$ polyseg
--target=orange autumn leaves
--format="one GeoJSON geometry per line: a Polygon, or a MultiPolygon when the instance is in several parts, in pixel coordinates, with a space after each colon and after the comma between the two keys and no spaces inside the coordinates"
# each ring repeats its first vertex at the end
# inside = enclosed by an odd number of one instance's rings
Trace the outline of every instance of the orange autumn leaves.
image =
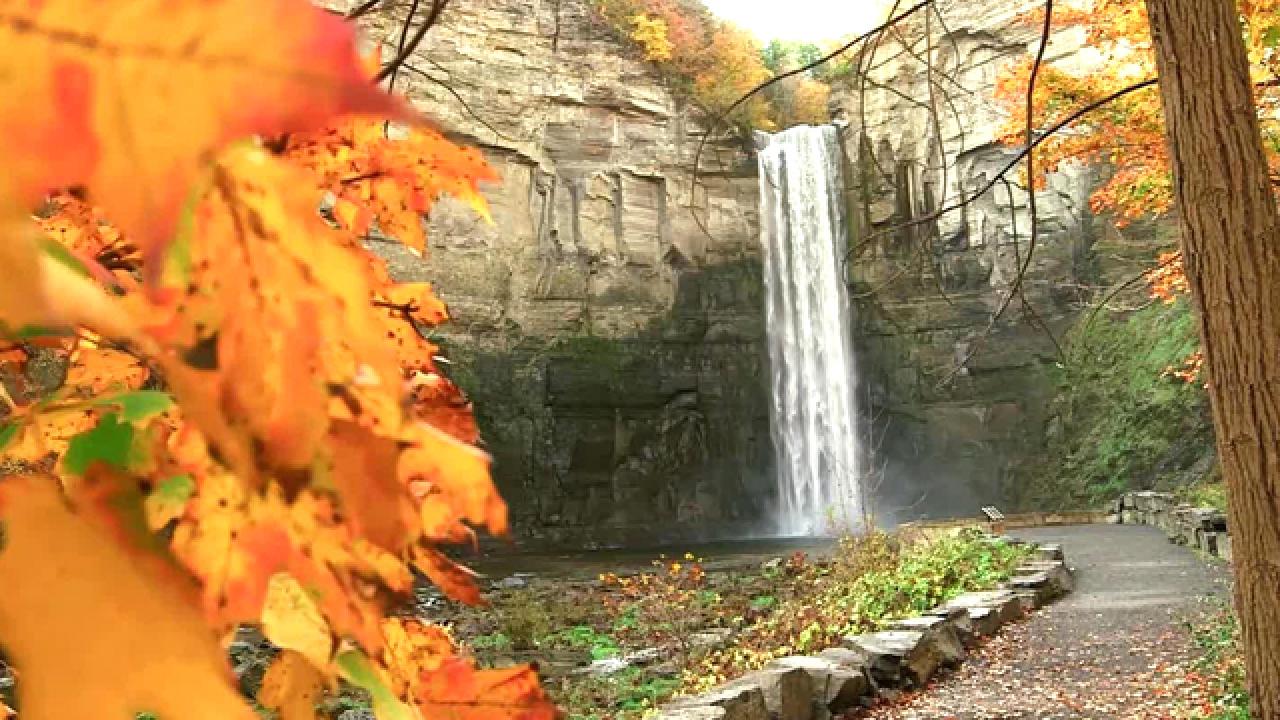
{"type": "Polygon", "coordinates": [[[90,0],[0,3],[0,126],[0,157],[9,172],[0,184],[6,290],[0,292],[1,455],[28,475],[0,479],[0,507],[9,549],[0,552],[0,581],[9,588],[59,566],[78,578],[0,597],[0,642],[11,644],[24,710],[39,718],[128,717],[145,710],[173,717],[241,717],[212,633],[253,622],[285,650],[268,699],[291,717],[306,717],[307,701],[338,676],[364,686],[378,700],[379,717],[449,716],[482,718],[547,717],[553,713],[530,670],[476,671],[429,629],[385,616],[411,588],[415,567],[456,598],[479,599],[470,575],[438,549],[437,543],[472,541],[475,527],[505,533],[507,511],[491,481],[467,401],[434,365],[438,351],[418,330],[448,317],[427,285],[396,285],[360,239],[374,227],[423,251],[422,216],[441,193],[454,194],[484,213],[478,183],[495,178],[481,158],[422,125],[391,126],[383,119],[411,120],[409,110],[371,85],[348,26],[303,0],[114,3],[90,0]],[[101,713],[58,697],[66,673],[35,635],[75,602],[95,605],[91,623],[73,622],[101,713]],[[172,681],[164,688],[127,693],[130,670],[113,657],[125,636],[149,639],[157,626],[173,627],[173,641],[150,650],[172,681]],[[412,666],[387,648],[426,633],[412,666]],[[336,223],[317,212],[327,199],[336,223]]]}

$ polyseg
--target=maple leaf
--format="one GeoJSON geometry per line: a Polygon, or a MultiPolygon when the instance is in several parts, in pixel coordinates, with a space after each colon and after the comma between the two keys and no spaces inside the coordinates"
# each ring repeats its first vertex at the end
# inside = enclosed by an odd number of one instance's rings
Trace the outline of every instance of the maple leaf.
{"type": "Polygon", "coordinates": [[[4,519],[6,543],[0,554],[0,635],[23,679],[17,688],[24,716],[52,720],[81,720],[92,717],[113,720],[131,720],[140,712],[199,720],[253,719],[254,715],[238,696],[226,658],[176,578],[159,574],[157,563],[139,562],[140,550],[122,545],[119,534],[107,529],[117,521],[89,503],[72,510],[61,496],[54,478],[29,476],[0,480],[0,512],[4,519]],[[74,692],[68,692],[68,678],[74,678],[74,692]]]}
{"type": "Polygon", "coordinates": [[[285,650],[277,655],[265,672],[257,698],[261,705],[278,713],[280,720],[313,720],[317,719],[316,706],[326,685],[324,676],[303,654],[290,650],[285,650]]]}
{"type": "Polygon", "coordinates": [[[439,131],[428,127],[390,128],[387,123],[365,118],[350,118],[317,132],[291,135],[284,155],[315,173],[323,187],[335,194],[334,215],[340,225],[360,236],[368,232],[375,219],[383,233],[395,238],[419,253],[426,247],[422,220],[441,194],[448,194],[464,202],[484,218],[489,219],[488,204],[479,190],[479,183],[499,179],[477,150],[458,146],[448,141],[439,131]]]}
{"type": "Polygon", "coordinates": [[[234,138],[316,128],[340,114],[365,112],[385,116],[407,117],[405,107],[372,85],[357,54],[352,25],[304,0],[221,0],[217,2],[58,0],[27,2],[0,2],[0,40],[7,49],[0,63],[0,158],[7,169],[0,193],[33,205],[50,189],[82,184],[122,230],[134,238],[150,261],[156,259],[168,241],[204,157],[234,138]]]}
{"type": "Polygon", "coordinates": [[[540,686],[536,672],[529,665],[490,670],[476,670],[462,658],[453,657],[445,660],[439,669],[423,673],[419,681],[415,697],[417,706],[431,717],[452,720],[491,720],[496,717],[515,718],[522,720],[551,720],[559,716],[555,706],[547,699],[540,686]]]}
{"type": "Polygon", "coordinates": [[[264,636],[278,647],[294,651],[316,666],[323,667],[328,664],[333,647],[331,633],[314,600],[300,584],[291,575],[277,573],[269,579],[261,617],[264,636]]]}
{"type": "Polygon", "coordinates": [[[9,205],[10,198],[0,192],[0,267],[5,267],[5,282],[0,285],[0,335],[11,335],[36,326],[59,326],[90,325],[105,333],[127,338],[136,335],[136,327],[127,314],[120,312],[115,301],[95,283],[44,252],[37,241],[37,231],[31,221],[9,205]]]}

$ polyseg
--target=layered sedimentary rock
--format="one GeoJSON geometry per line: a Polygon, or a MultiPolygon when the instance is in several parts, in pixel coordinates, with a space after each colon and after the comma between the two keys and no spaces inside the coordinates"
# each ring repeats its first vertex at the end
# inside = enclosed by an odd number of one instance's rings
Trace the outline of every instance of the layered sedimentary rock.
{"type": "MultiPolygon", "coordinates": [[[[449,372],[472,395],[500,483],[522,536],[556,541],[645,543],[678,537],[749,532],[770,502],[772,454],[768,430],[755,168],[748,146],[725,141],[709,145],[702,163],[705,175],[694,193],[691,168],[701,129],[659,76],[595,20],[589,0],[474,0],[452,6],[394,83],[458,140],[481,148],[503,179],[485,190],[494,220],[486,224],[467,208],[445,202],[429,218],[429,256],[424,263],[391,244],[383,248],[401,278],[432,281],[454,318],[437,336],[453,364],[449,372]]],[[[371,20],[373,34],[393,39],[402,2],[371,20]]]]}
{"type": "MultiPolygon", "coordinates": [[[[995,100],[996,79],[1035,54],[1040,45],[1040,26],[1018,18],[1034,3],[952,1],[939,2],[878,43],[866,77],[853,76],[837,84],[833,100],[844,129],[852,221],[851,270],[859,312],[857,336],[864,375],[864,407],[878,422],[873,441],[883,473],[881,510],[892,519],[923,514],[964,514],[1005,497],[1011,467],[1041,447],[1056,389],[1049,370],[1058,359],[1057,343],[1092,292],[1135,270],[1150,251],[1117,242],[1116,230],[1091,214],[1088,199],[1104,169],[1079,165],[1060,169],[1036,195],[1036,243],[1032,254],[1030,199],[1018,171],[992,183],[1018,153],[996,137],[1007,116],[995,100]],[[1021,266],[1028,268],[1019,292],[1012,292],[1021,266]],[[933,218],[940,208],[957,207],[933,218]]],[[[1054,32],[1046,51],[1046,61],[1070,72],[1084,72],[1097,56],[1085,45],[1083,28],[1054,32]]]]}

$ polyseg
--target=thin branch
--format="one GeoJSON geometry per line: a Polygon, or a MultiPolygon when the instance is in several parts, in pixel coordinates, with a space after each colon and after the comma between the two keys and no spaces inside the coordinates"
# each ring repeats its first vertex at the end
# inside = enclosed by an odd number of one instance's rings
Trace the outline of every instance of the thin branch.
{"type": "MultiPolygon", "coordinates": [[[[413,18],[417,15],[420,0],[411,0],[411,4],[402,25],[400,34],[397,44],[397,57],[408,57],[404,55],[409,31],[412,25],[413,18]]],[[[387,92],[392,92],[397,79],[400,66],[404,61],[403,59],[400,64],[395,64],[392,68],[391,72],[387,80],[387,92]]]]}
{"type": "MultiPolygon", "coordinates": [[[[829,53],[805,65],[775,76],[761,83],[738,99],[726,109],[716,114],[712,119],[700,140],[692,164],[691,193],[691,204],[696,196],[700,172],[700,161],[712,133],[722,126],[733,112],[762,91],[787,78],[808,72],[828,62],[869,39],[878,36],[888,28],[904,21],[931,4],[934,0],[924,0],[898,16],[893,17],[876,28],[862,34],[829,53]]],[[[691,214],[701,230],[708,238],[714,240],[714,237],[702,219],[691,209],[691,214]]]]}
{"type": "MultiPolygon", "coordinates": [[[[400,48],[395,58],[382,68],[375,77],[375,82],[381,82],[393,74],[415,52],[428,32],[438,21],[441,14],[448,5],[449,0],[433,0],[431,9],[426,19],[419,27],[407,44],[400,48]]],[[[406,18],[406,23],[410,21],[406,18]]]]}
{"type": "MultiPolygon", "coordinates": [[[[1037,136],[1028,147],[1023,148],[992,178],[976,191],[956,202],[927,215],[900,223],[875,233],[865,241],[864,245],[903,228],[915,226],[934,221],[947,214],[971,205],[988,192],[1019,164],[1024,161],[1028,152],[1042,144],[1064,128],[1085,116],[1125,96],[1158,84],[1158,78],[1152,78],[1116,91],[1076,111],[1037,136]]],[[[849,255],[853,255],[856,248],[850,250],[849,255]]]]}

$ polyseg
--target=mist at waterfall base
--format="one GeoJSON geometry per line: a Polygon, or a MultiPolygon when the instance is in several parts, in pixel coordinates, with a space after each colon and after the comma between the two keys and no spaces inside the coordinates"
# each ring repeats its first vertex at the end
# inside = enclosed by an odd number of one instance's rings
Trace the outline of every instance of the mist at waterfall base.
{"type": "Polygon", "coordinates": [[[771,391],[770,424],[777,462],[777,501],[770,533],[780,537],[828,535],[858,529],[864,521],[863,459],[855,397],[857,379],[852,344],[850,306],[843,267],[846,239],[840,139],[835,126],[798,126],[773,135],[757,134],[760,187],[760,235],[764,262],[765,308],[771,391]]]}

